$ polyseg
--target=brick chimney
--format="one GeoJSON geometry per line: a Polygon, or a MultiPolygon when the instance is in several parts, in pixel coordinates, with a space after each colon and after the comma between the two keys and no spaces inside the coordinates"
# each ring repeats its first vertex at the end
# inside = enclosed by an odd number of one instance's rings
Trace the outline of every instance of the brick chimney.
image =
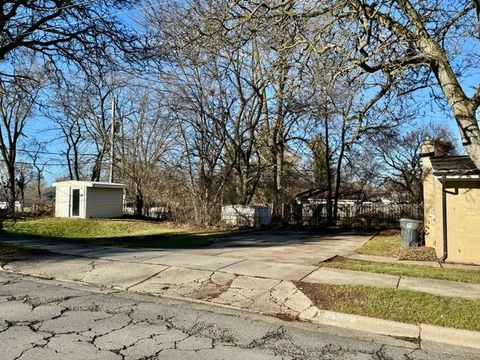
{"type": "Polygon", "coordinates": [[[421,147],[422,168],[424,173],[424,177],[427,174],[431,173],[432,169],[432,167],[430,159],[431,157],[435,156],[435,148],[433,144],[430,140],[429,138],[426,138],[423,143],[421,147]]]}
{"type": "Polygon", "coordinates": [[[435,154],[435,148],[432,142],[427,138],[426,138],[421,148],[421,153],[423,193],[424,222],[425,240],[425,244],[428,246],[435,246],[434,242],[435,242],[434,232],[435,226],[435,203],[434,199],[435,195],[435,182],[436,180],[433,174],[431,159],[435,154]]]}

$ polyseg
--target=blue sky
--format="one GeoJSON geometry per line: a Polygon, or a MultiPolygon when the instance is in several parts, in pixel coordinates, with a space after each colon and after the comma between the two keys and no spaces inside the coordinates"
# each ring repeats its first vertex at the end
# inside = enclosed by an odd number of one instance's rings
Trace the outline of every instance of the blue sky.
{"type": "MultiPolygon", "coordinates": [[[[422,104],[422,112],[416,120],[417,124],[424,123],[431,123],[442,124],[449,128],[459,139],[458,130],[452,116],[451,112],[445,112],[439,108],[436,102],[430,100],[430,90],[420,90],[415,95],[415,102],[422,104]]],[[[64,145],[61,139],[59,139],[59,131],[55,130],[52,123],[48,119],[38,114],[35,118],[31,120],[25,130],[25,135],[27,136],[26,143],[28,143],[34,139],[41,141],[48,141],[47,151],[54,153],[59,153],[64,149],[64,145]]],[[[470,95],[473,91],[473,87],[478,86],[480,78],[479,68],[473,67],[469,72],[467,78],[462,84],[465,91],[470,95]]],[[[141,8],[134,10],[117,14],[120,19],[133,28],[139,29],[135,21],[138,16],[141,15],[141,8]]],[[[47,182],[51,182],[67,173],[66,167],[52,165],[47,167],[48,171],[46,178],[47,182]]],[[[463,51],[478,53],[478,44],[473,43],[466,43],[463,51]]],[[[24,160],[29,161],[26,157],[19,154],[20,160],[24,160]]],[[[66,163],[63,159],[61,162],[66,163]]]]}

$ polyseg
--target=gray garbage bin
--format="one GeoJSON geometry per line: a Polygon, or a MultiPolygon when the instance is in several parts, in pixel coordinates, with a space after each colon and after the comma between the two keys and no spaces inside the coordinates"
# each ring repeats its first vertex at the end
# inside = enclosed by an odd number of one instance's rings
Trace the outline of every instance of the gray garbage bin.
{"type": "Polygon", "coordinates": [[[420,241],[419,236],[419,228],[422,221],[418,220],[408,219],[404,218],[400,219],[401,237],[403,246],[406,248],[416,247],[419,246],[420,241]]]}

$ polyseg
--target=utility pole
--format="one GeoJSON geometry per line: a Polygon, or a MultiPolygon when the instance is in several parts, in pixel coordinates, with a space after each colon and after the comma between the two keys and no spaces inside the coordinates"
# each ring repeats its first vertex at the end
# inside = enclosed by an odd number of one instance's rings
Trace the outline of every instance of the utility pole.
{"type": "Polygon", "coordinates": [[[112,183],[114,182],[114,168],[115,152],[114,148],[115,140],[116,125],[115,114],[115,97],[112,90],[111,116],[111,128],[110,149],[110,161],[109,178],[109,182],[112,183]]]}

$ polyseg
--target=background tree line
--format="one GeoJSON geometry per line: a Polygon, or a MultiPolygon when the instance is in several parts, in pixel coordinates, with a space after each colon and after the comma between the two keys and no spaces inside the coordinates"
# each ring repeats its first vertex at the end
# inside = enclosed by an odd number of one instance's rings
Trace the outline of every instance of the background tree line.
{"type": "Polygon", "coordinates": [[[163,2],[148,0],[142,1],[71,3],[69,7],[52,2],[2,2],[6,20],[2,32],[10,35],[1,44],[3,51],[0,95],[3,197],[9,214],[15,213],[15,201],[24,200],[26,189],[31,203],[44,201],[45,187],[53,176],[47,172],[56,167],[62,170],[62,179],[106,181],[113,163],[114,180],[128,184],[127,201],[137,216],[147,215],[155,209],[167,210],[176,219],[210,225],[218,220],[221,204],[271,204],[275,221],[282,219],[282,204],[293,202],[296,195],[312,188],[321,191],[327,201],[328,223],[336,223],[341,194],[360,193],[371,200],[388,196],[391,200],[422,203],[420,147],[426,136],[436,141],[438,156],[457,152],[455,137],[445,125],[423,119],[425,104],[434,102],[439,110],[448,112],[458,125],[464,148],[476,163],[480,164],[477,111],[480,97],[472,74],[478,69],[478,24],[476,2],[413,1],[375,2],[350,0],[334,1],[242,1],[212,0],[163,2]],[[23,129],[45,120],[49,125],[49,134],[27,135],[23,129]],[[135,26],[120,19],[128,10],[136,13],[135,26]],[[15,25],[25,17],[25,27],[15,25]],[[26,24],[39,23],[30,30],[26,24]],[[62,29],[52,31],[52,23],[62,29]]]}

